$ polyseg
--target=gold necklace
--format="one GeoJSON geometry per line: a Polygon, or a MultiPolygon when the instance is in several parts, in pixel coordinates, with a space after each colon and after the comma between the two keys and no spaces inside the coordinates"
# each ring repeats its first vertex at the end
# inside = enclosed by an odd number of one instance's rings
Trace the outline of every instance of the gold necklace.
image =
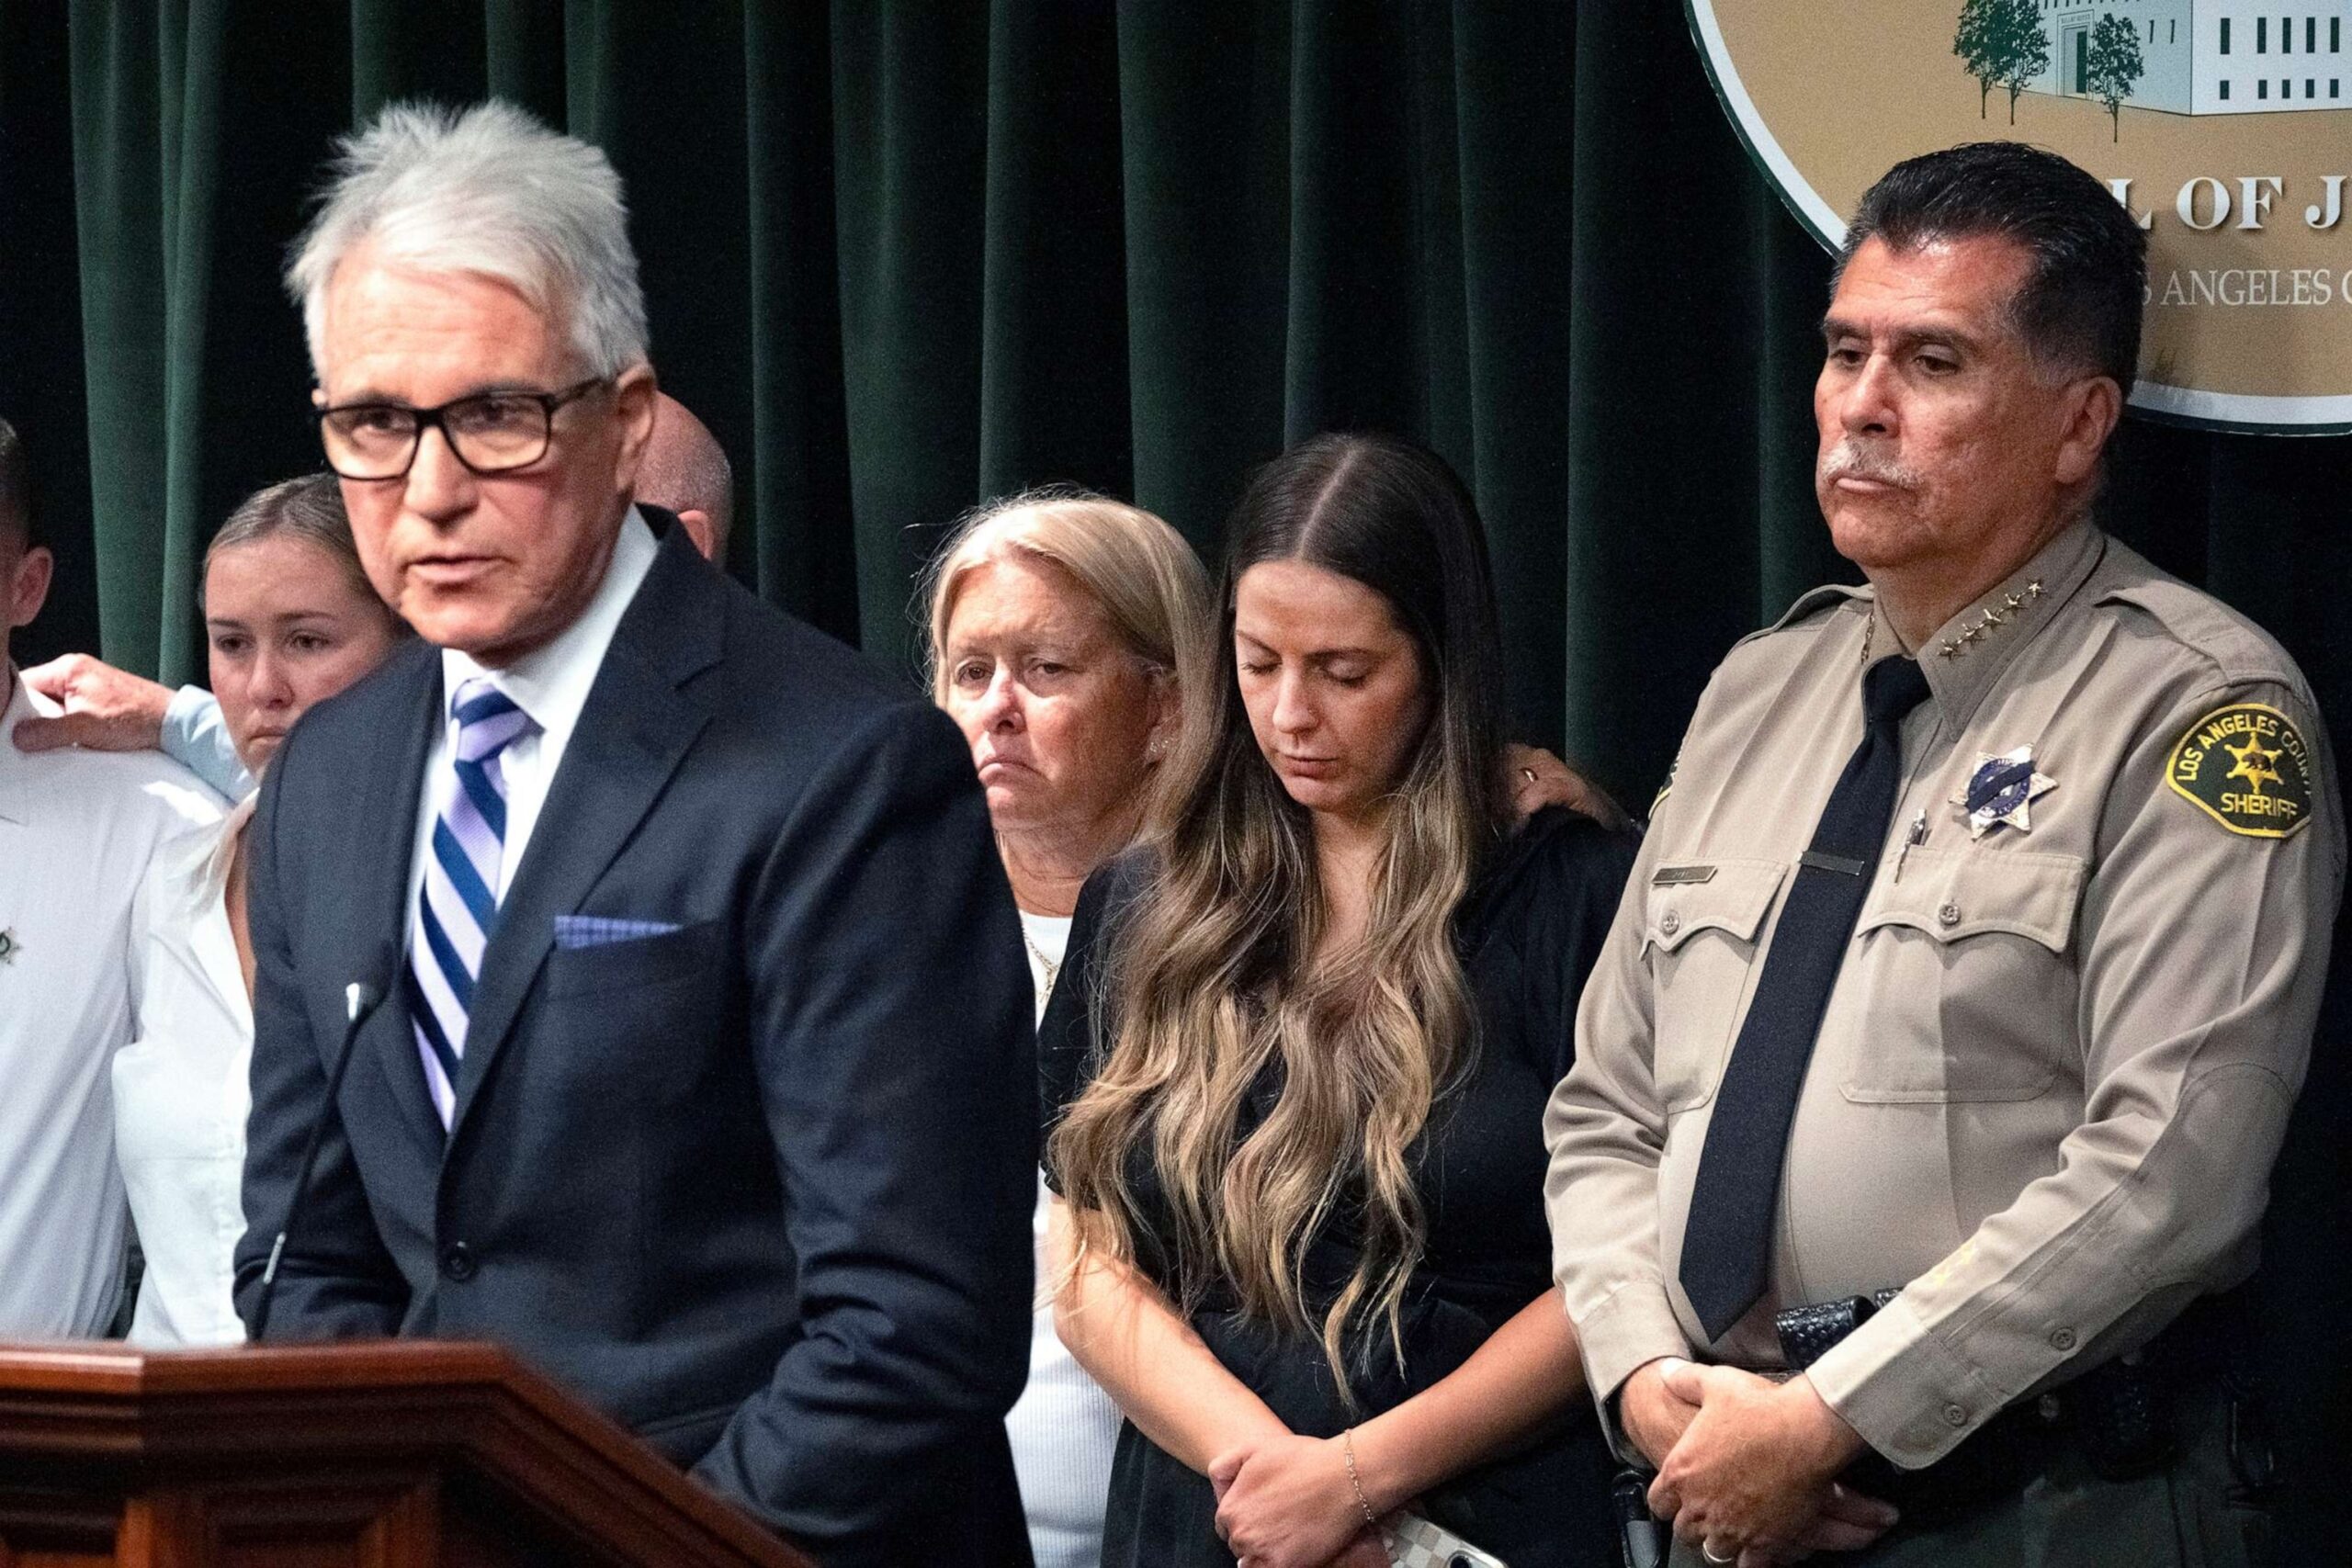
{"type": "Polygon", "coordinates": [[[1040,1004],[1049,999],[1057,980],[1060,963],[1049,957],[1035,942],[1025,920],[1021,925],[1023,939],[1029,953],[1042,970],[1045,977],[1039,997],[1040,1004]]]}

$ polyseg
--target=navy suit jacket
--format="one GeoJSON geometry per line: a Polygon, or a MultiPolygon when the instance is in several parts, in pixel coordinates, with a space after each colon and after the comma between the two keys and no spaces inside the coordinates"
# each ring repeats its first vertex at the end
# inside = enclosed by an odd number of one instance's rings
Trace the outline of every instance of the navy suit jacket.
{"type": "Polygon", "coordinates": [[[417,644],[303,720],[268,772],[250,843],[257,1019],[237,1301],[248,1321],[310,1128],[325,1117],[323,1150],[277,1280],[270,1338],[404,1335],[497,1340],[514,1348],[832,1566],[1025,1563],[1029,1558],[1001,1419],[1023,1382],[1030,1324],[1036,1113],[1031,998],[1015,915],[966,750],[949,721],[865,659],[764,604],[701,560],[673,525],[616,634],[504,901],[480,974],[448,1134],[429,1102],[400,979],[412,847],[427,747],[445,712],[438,649],[417,644]],[[334,1105],[323,1104],[353,981],[384,987],[334,1105]],[[667,933],[579,949],[554,941],[562,914],[669,924],[667,933]]]}

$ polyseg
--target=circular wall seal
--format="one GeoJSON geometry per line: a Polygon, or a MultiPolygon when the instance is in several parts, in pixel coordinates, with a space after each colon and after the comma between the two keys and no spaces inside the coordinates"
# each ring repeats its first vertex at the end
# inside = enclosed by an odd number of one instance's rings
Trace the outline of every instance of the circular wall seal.
{"type": "Polygon", "coordinates": [[[2016,139],[2055,150],[2105,181],[2150,237],[2148,311],[2134,407],[2171,423],[2278,434],[2343,434],[2352,430],[2352,0],[1852,0],[1833,6],[1777,0],[1685,0],[1692,29],[1717,94],[1757,163],[1804,225],[1834,249],[1861,193],[1900,159],[1973,140],[2016,139]]]}

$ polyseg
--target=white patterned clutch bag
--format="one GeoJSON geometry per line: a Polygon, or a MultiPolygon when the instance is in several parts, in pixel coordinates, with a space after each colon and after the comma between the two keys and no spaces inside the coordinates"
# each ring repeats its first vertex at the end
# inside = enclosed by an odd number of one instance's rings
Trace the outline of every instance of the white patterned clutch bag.
{"type": "Polygon", "coordinates": [[[1379,1522],[1381,1538],[1394,1568],[1509,1568],[1500,1559],[1481,1551],[1453,1533],[1415,1514],[1399,1509],[1379,1522]]]}

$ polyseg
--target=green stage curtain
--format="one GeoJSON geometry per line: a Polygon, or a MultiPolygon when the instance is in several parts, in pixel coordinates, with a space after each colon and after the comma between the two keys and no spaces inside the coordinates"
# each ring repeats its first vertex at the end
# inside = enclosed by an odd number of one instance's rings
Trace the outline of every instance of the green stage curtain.
{"type": "MultiPolygon", "coordinates": [[[[1845,576],[1812,502],[1809,404],[1827,261],[1754,171],[1714,101],[1672,0],[877,0],[741,5],[690,0],[0,0],[0,409],[25,433],[62,574],[55,604],[21,651],[85,648],[176,681],[202,671],[191,577],[209,529],[251,488],[318,464],[300,322],[276,279],[332,139],[391,100],[503,96],[605,147],[628,182],[662,381],[708,422],[735,458],[741,518],[729,566],[770,599],[895,661],[909,656],[910,577],[946,524],[979,499],[1052,480],[1136,499],[1211,552],[1246,467],[1318,429],[1381,426],[1430,441],[1473,483],[1492,538],[1510,644],[1510,707],[1525,737],[1558,747],[1636,807],[1657,787],[1699,688],[1725,648],[1815,581],[1845,576]]],[[[2125,538],[2256,616],[2302,660],[2340,737],[2352,732],[2352,648],[2340,602],[2352,568],[2352,442],[2208,435],[2131,420],[2115,447],[2108,521],[2125,538]]],[[[2350,1450],[2345,1325],[2352,1317],[2334,1125],[2352,1101],[2332,1056],[2340,998],[2280,1179],[2271,1262],[2279,1356],[2304,1356],[2299,1453],[2350,1450]]]]}

